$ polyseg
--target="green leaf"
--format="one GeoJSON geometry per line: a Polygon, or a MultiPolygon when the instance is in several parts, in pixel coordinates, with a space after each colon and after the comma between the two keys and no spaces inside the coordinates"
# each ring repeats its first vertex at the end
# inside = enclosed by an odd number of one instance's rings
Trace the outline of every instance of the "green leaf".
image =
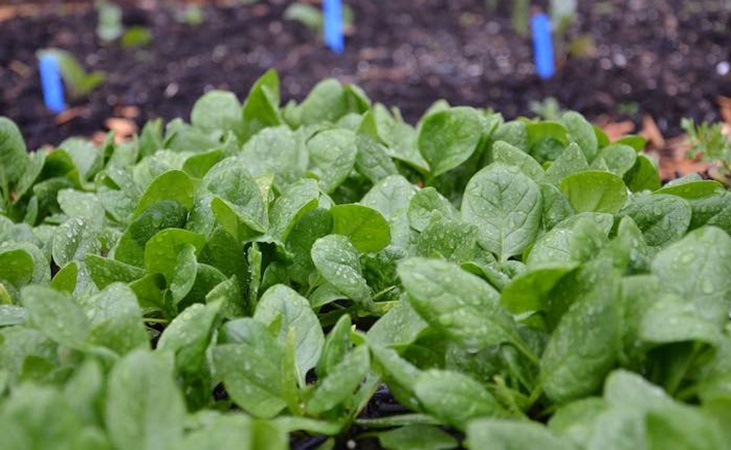
{"type": "Polygon", "coordinates": [[[547,298],[552,290],[563,277],[578,267],[576,262],[548,262],[533,266],[529,270],[516,276],[501,293],[501,304],[512,313],[517,314],[530,311],[540,311],[546,308],[547,298]]]}
{"type": "Polygon", "coordinates": [[[388,223],[379,212],[369,207],[355,204],[349,204],[347,205],[335,205],[330,209],[333,219],[333,228],[332,233],[347,236],[357,251],[361,253],[378,252],[390,244],[390,228],[388,223]]]}
{"type": "Polygon", "coordinates": [[[129,265],[112,259],[106,258],[93,254],[87,254],[84,259],[84,262],[89,271],[91,278],[99,289],[103,289],[115,282],[121,282],[128,283],[138,279],[145,275],[146,272],[138,267],[129,265]]]}
{"type": "Polygon", "coordinates": [[[499,163],[495,163],[475,174],[466,186],[462,206],[462,220],[475,224],[478,228],[478,241],[481,246],[498,256],[501,261],[507,261],[509,257],[519,254],[534,240],[539,230],[542,207],[542,199],[538,185],[516,168],[499,163]]]}
{"type": "Polygon", "coordinates": [[[0,280],[10,283],[14,287],[18,289],[30,282],[33,276],[35,263],[32,255],[23,249],[18,248],[16,249],[0,249],[0,280]]]}
{"type": "Polygon", "coordinates": [[[85,180],[89,179],[101,169],[102,163],[102,156],[97,147],[89,140],[81,138],[72,137],[63,141],[58,147],[62,149],[69,155],[78,171],[81,180],[85,180]]]}
{"type": "Polygon", "coordinates": [[[3,196],[7,201],[10,197],[10,188],[19,180],[25,169],[28,162],[27,149],[23,138],[18,128],[12,121],[5,117],[0,116],[0,188],[3,192],[3,196]]]}
{"type": "Polygon", "coordinates": [[[87,310],[86,314],[91,326],[87,340],[92,344],[106,347],[122,355],[140,347],[149,348],[149,339],[142,318],[142,311],[139,306],[136,295],[127,285],[120,283],[113,283],[97,294],[84,301],[87,310]]]}
{"type": "Polygon", "coordinates": [[[0,307],[0,327],[24,324],[26,322],[29,316],[28,311],[24,308],[19,306],[3,304],[0,307]]]}
{"type": "Polygon", "coordinates": [[[381,445],[384,449],[401,450],[444,450],[457,448],[459,444],[455,438],[436,427],[426,425],[414,424],[379,433],[378,438],[381,445]]]}
{"type": "Polygon", "coordinates": [[[540,183],[545,176],[545,172],[539,163],[535,159],[525,152],[514,146],[503,141],[494,142],[492,149],[493,153],[493,160],[496,162],[514,166],[518,168],[527,176],[535,181],[540,183]]]}
{"type": "Polygon", "coordinates": [[[477,249],[478,228],[474,225],[445,216],[440,212],[436,211],[432,214],[429,222],[420,235],[416,243],[416,252],[418,256],[429,257],[438,257],[452,261],[459,262],[470,261],[477,249]]]}
{"type": "Polygon", "coordinates": [[[597,252],[606,245],[608,235],[613,223],[612,215],[601,213],[582,213],[571,217],[558,224],[536,240],[527,257],[527,263],[530,267],[545,264],[560,262],[585,262],[596,256],[597,252]]]}
{"type": "Polygon", "coordinates": [[[665,186],[655,191],[654,194],[663,194],[674,195],[689,200],[698,199],[710,196],[722,190],[723,186],[719,182],[712,180],[700,180],[698,181],[694,181],[665,186]]]}
{"type": "Polygon", "coordinates": [[[676,405],[676,407],[666,411],[660,410],[651,411],[646,418],[647,435],[650,448],[674,450],[712,450],[724,448],[729,443],[724,441],[721,426],[710,417],[688,406],[682,405],[676,405]]]}
{"type": "Polygon", "coordinates": [[[556,160],[569,143],[566,129],[560,122],[546,121],[527,123],[525,126],[527,133],[528,145],[519,148],[523,149],[531,154],[539,163],[543,163],[556,160]]]}
{"type": "Polygon", "coordinates": [[[431,326],[465,348],[476,351],[490,346],[507,342],[522,348],[522,344],[512,317],[499,306],[499,294],[488,284],[478,277],[460,269],[457,265],[444,261],[421,258],[409,258],[398,265],[398,274],[408,294],[409,301],[418,314],[431,326]]]}
{"type": "Polygon", "coordinates": [[[652,304],[644,314],[639,330],[639,339],[652,344],[663,344],[679,342],[698,341],[713,344],[719,343],[723,337],[718,326],[718,320],[712,320],[685,299],[674,295],[664,295],[652,304]]]}
{"type": "Polygon", "coordinates": [[[315,241],[321,237],[328,235],[332,229],[332,217],[328,210],[318,208],[305,215],[293,228],[286,242],[286,247],[293,255],[293,262],[289,269],[290,274],[292,278],[302,283],[306,282],[311,272],[315,270],[314,264],[311,257],[311,248],[315,241]]]}
{"type": "Polygon", "coordinates": [[[392,247],[404,248],[409,246],[413,240],[413,230],[409,227],[408,210],[411,201],[418,189],[406,179],[398,174],[382,180],[363,196],[360,203],[378,211],[389,223],[391,231],[391,243],[392,247]]]}
{"type": "Polygon", "coordinates": [[[134,218],[138,217],[151,206],[159,202],[166,200],[173,200],[187,209],[185,210],[190,210],[193,206],[195,186],[193,182],[186,173],[178,170],[171,170],[163,173],[156,177],[147,188],[140,200],[134,213],[134,218]]]}
{"type": "Polygon", "coordinates": [[[185,208],[175,201],[162,201],[149,207],[129,225],[120,238],[114,251],[114,258],[122,263],[143,268],[145,247],[149,240],[160,231],[169,228],[182,228],[185,223],[187,212],[185,208]]]}
{"type": "Polygon", "coordinates": [[[561,122],[566,128],[568,132],[568,137],[570,141],[578,144],[585,156],[587,161],[592,162],[597,155],[598,147],[598,141],[592,125],[582,116],[578,113],[574,112],[566,112],[561,118],[561,122]]]}
{"type": "Polygon", "coordinates": [[[493,135],[492,138],[495,142],[500,141],[504,141],[522,150],[528,150],[530,146],[529,143],[529,133],[527,125],[524,122],[515,120],[513,121],[502,123],[498,126],[493,135]]]}
{"type": "Polygon", "coordinates": [[[71,297],[46,287],[38,286],[27,286],[21,292],[22,305],[29,311],[32,323],[44,334],[53,341],[70,348],[81,349],[85,347],[87,337],[91,329],[91,324],[83,310],[71,297]]]}
{"type": "Polygon", "coordinates": [[[97,231],[89,228],[89,224],[82,219],[78,218],[71,218],[57,228],[53,238],[52,249],[53,258],[55,263],[62,266],[73,260],[79,261],[83,259],[85,255],[91,253],[95,254],[101,252],[101,243],[97,236],[97,231]]]}
{"type": "Polygon", "coordinates": [[[240,129],[237,133],[241,142],[245,142],[264,128],[276,126],[282,124],[281,114],[279,110],[280,94],[278,74],[273,70],[268,70],[252,86],[242,108],[242,124],[240,129]]]}
{"type": "Polygon", "coordinates": [[[303,177],[307,168],[308,160],[308,155],[302,142],[301,135],[297,134],[285,126],[278,126],[264,129],[251,138],[243,147],[240,154],[242,159],[246,162],[246,168],[254,177],[271,173],[275,178],[275,185],[281,189],[303,177]]]}
{"type": "Polygon", "coordinates": [[[177,448],[183,438],[183,429],[186,412],[183,400],[173,378],[173,369],[174,361],[171,353],[163,352],[151,352],[138,349],[124,357],[113,367],[108,379],[105,419],[108,426],[109,435],[116,448],[123,450],[133,450],[172,449],[177,448]]]}
{"type": "Polygon", "coordinates": [[[268,326],[279,323],[277,333],[280,344],[284,346],[290,329],[294,332],[295,340],[296,359],[300,384],[304,386],[304,378],[308,371],[316,365],[321,355],[325,339],[321,326],[307,299],[299,295],[296,291],[282,284],[278,284],[270,288],[261,296],[253,317],[268,326]]]}
{"type": "Polygon", "coordinates": [[[539,448],[547,450],[570,450],[578,447],[571,445],[568,441],[557,436],[545,427],[533,422],[512,422],[503,420],[487,419],[478,419],[469,422],[466,429],[468,448],[486,450],[517,450],[533,448],[539,448]]]}
{"type": "Polygon", "coordinates": [[[316,84],[301,104],[301,119],[303,125],[310,125],[325,122],[335,123],[337,120],[348,112],[347,99],[342,85],[336,79],[326,79],[316,84]]]}
{"type": "Polygon", "coordinates": [[[619,296],[619,279],[609,273],[606,278],[597,281],[593,289],[569,307],[549,340],[541,360],[541,374],[544,392],[552,400],[560,404],[592,394],[598,390],[617,359],[619,348],[619,313],[616,303],[619,296]]]}
{"type": "Polygon", "coordinates": [[[253,449],[254,431],[253,432],[252,420],[249,416],[242,414],[218,416],[209,424],[203,428],[195,430],[188,434],[178,447],[183,450],[249,450],[253,449]]]}
{"type": "Polygon", "coordinates": [[[306,409],[310,414],[319,415],[330,410],[353,397],[355,390],[362,382],[370,366],[370,358],[367,346],[361,346],[346,354],[342,359],[315,388],[310,399],[306,405],[306,409]]]}
{"type": "Polygon", "coordinates": [[[215,194],[211,207],[221,225],[234,236],[239,236],[239,226],[246,227],[254,232],[264,232],[268,224],[266,206],[259,187],[256,182],[246,169],[245,160],[235,157],[224,159],[217,164],[206,174],[201,183],[201,188],[215,194]]]}
{"type": "Polygon", "coordinates": [[[194,304],[185,309],[177,316],[173,320],[162,333],[156,347],[159,350],[169,350],[175,354],[175,366],[181,373],[195,374],[201,371],[206,359],[206,352],[214,332],[214,327],[222,304],[216,302],[206,305],[194,304]]]}
{"type": "Polygon", "coordinates": [[[213,90],[206,93],[195,102],[191,112],[191,124],[207,132],[222,132],[236,130],[240,125],[242,107],[235,95],[231,92],[217,90],[213,90]]]}
{"type": "Polygon", "coordinates": [[[101,201],[95,194],[82,192],[71,189],[64,189],[58,192],[57,199],[62,211],[70,217],[76,217],[82,219],[92,227],[96,229],[101,227],[105,218],[105,211],[101,201]]]}
{"type": "Polygon", "coordinates": [[[652,271],[658,278],[662,292],[677,295],[694,307],[700,318],[722,327],[727,322],[731,295],[731,237],[716,227],[703,227],[688,234],[682,239],[659,252],[652,263],[652,271]]]}
{"type": "Polygon", "coordinates": [[[455,168],[469,159],[476,149],[482,136],[483,124],[479,113],[476,109],[467,107],[457,107],[427,115],[421,125],[418,137],[418,147],[420,152],[429,164],[431,168],[431,176],[436,177],[455,168]]]}
{"type": "Polygon", "coordinates": [[[176,278],[178,267],[178,262],[180,253],[190,246],[195,254],[199,253],[205,244],[205,240],[201,235],[185,230],[174,228],[168,228],[159,232],[147,241],[145,248],[144,255],[145,266],[149,273],[161,273],[170,284],[176,278]]]}
{"type": "Polygon", "coordinates": [[[589,170],[589,165],[585,156],[580,147],[574,143],[567,146],[546,170],[546,181],[551,183],[557,185],[566,177],[572,174],[589,170]]]}
{"type": "Polygon", "coordinates": [[[550,184],[542,183],[539,185],[543,200],[542,222],[545,229],[550,230],[562,221],[573,215],[574,211],[566,196],[555,186],[550,184]]]}
{"type": "Polygon", "coordinates": [[[323,345],[321,356],[316,366],[316,373],[319,378],[324,378],[342,359],[352,346],[350,335],[352,324],[350,316],[346,314],[340,317],[328,334],[323,345]]]}
{"type": "Polygon", "coordinates": [[[469,420],[479,417],[496,417],[505,416],[506,412],[494,397],[479,383],[467,375],[457,372],[433,369],[424,372],[416,379],[414,389],[417,397],[427,412],[447,424],[461,430],[465,429],[469,420]]]}
{"type": "Polygon", "coordinates": [[[643,136],[635,135],[627,135],[617,140],[615,143],[620,144],[626,145],[631,147],[637,152],[642,152],[645,148],[647,144],[647,140],[643,136]]]}
{"type": "Polygon", "coordinates": [[[648,310],[659,296],[659,287],[657,278],[651,275],[643,275],[629,276],[622,279],[620,304],[622,319],[621,323],[622,349],[619,360],[632,368],[631,364],[638,364],[645,354],[645,349],[639,335],[641,323],[648,310]]]}
{"type": "Polygon", "coordinates": [[[186,159],[183,165],[183,171],[191,177],[200,179],[204,177],[208,170],[220,161],[223,157],[223,149],[220,148],[192,155],[186,159]]]}
{"type": "Polygon", "coordinates": [[[399,356],[395,350],[369,342],[368,344],[372,354],[372,358],[374,369],[380,376],[388,386],[390,391],[399,402],[413,410],[422,410],[419,400],[414,396],[414,381],[420,376],[421,372],[413,365],[399,356]]]}
{"type": "Polygon", "coordinates": [[[312,260],[319,273],[340,292],[360,305],[368,308],[371,301],[371,293],[366,281],[362,274],[362,269],[356,248],[352,245],[347,237],[339,235],[328,235],[315,241],[312,247],[311,254],[312,260]]]}
{"type": "Polygon", "coordinates": [[[442,195],[433,187],[426,187],[416,192],[410,202],[408,209],[408,216],[411,227],[421,232],[429,224],[429,220],[434,211],[439,211],[448,217],[455,216],[459,213],[449,200],[442,195]]]}
{"type": "Polygon", "coordinates": [[[578,212],[596,212],[617,213],[625,204],[627,200],[627,189],[622,179],[612,173],[600,171],[585,171],[567,176],[560,182],[560,189],[568,198],[571,205],[578,212]]]}
{"type": "Polygon", "coordinates": [[[309,153],[311,172],[317,176],[320,187],[325,193],[330,193],[343,183],[353,169],[356,158],[356,135],[351,131],[343,129],[333,129],[319,132],[307,142],[307,149],[309,153]]]}
{"type": "Polygon", "coordinates": [[[624,179],[629,189],[633,192],[640,192],[646,190],[653,191],[661,188],[661,180],[655,163],[646,154],[638,154],[637,159],[634,166],[624,175],[624,179]]]}
{"type": "Polygon", "coordinates": [[[662,246],[678,240],[687,232],[692,216],[692,211],[687,201],[675,196],[663,194],[636,194],[618,214],[631,217],[640,229],[648,245],[655,246],[662,246]]]}
{"type": "Polygon", "coordinates": [[[373,137],[363,134],[356,135],[356,142],[357,152],[355,164],[356,170],[368,178],[371,182],[376,183],[382,179],[392,175],[397,175],[398,171],[394,162],[388,154],[388,149],[375,140],[373,137]]]}
{"type": "Polygon", "coordinates": [[[10,449],[26,450],[49,448],[64,450],[74,450],[79,448],[76,440],[82,428],[82,424],[79,418],[61,392],[51,387],[31,384],[25,384],[12,391],[11,397],[4,399],[3,407],[0,411],[0,431],[3,437],[3,447],[10,449]]]}
{"type": "Polygon", "coordinates": [[[259,418],[272,418],[288,405],[282,397],[282,350],[268,333],[262,324],[257,324],[262,328],[255,332],[259,342],[243,344],[229,344],[216,346],[213,351],[213,360],[216,371],[223,379],[224,384],[228,393],[236,404],[249,413],[259,418]]]}
{"type": "Polygon", "coordinates": [[[598,161],[602,161],[608,168],[611,172],[620,177],[622,177],[627,173],[635,166],[637,158],[637,152],[630,146],[615,143],[607,146],[601,149],[597,157],[592,164],[592,168],[597,168],[598,161]]]}
{"type": "Polygon", "coordinates": [[[282,242],[286,241],[289,234],[298,221],[304,216],[318,206],[318,201],[320,192],[317,184],[314,180],[308,179],[304,179],[290,185],[274,203],[270,211],[270,222],[271,224],[270,233],[272,237],[282,242]]]}

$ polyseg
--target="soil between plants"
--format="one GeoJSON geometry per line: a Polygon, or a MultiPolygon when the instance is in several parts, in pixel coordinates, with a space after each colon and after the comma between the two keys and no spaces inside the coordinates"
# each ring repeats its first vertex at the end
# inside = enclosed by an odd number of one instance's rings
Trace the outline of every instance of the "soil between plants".
{"type": "Polygon", "coordinates": [[[0,113],[17,122],[32,149],[75,135],[89,135],[104,128],[105,119],[120,115],[122,106],[135,106],[140,111],[133,117],[138,126],[152,118],[187,117],[195,99],[211,88],[230,89],[243,98],[254,80],[268,68],[276,67],[282,79],[282,100],[301,99],[317,81],[330,76],[361,85],[373,100],[400,107],[405,118],[413,123],[435,99],[444,98],[452,103],[494,108],[509,118],[531,114],[528,103],[554,96],[564,108],[578,110],[592,120],[640,120],[643,114],[652,115],[665,136],[678,135],[680,118],[688,116],[700,120],[720,121],[716,99],[718,95],[731,96],[731,32],[731,8],[722,0],[619,0],[581,1],[579,19],[569,31],[568,41],[582,35],[592,36],[596,48],[583,58],[561,58],[556,77],[544,82],[535,75],[530,38],[518,36],[510,25],[510,2],[500,2],[495,12],[487,12],[484,0],[345,0],[355,13],[354,32],[347,38],[345,54],[335,55],[324,47],[319,37],[300,24],[282,19],[287,0],[268,0],[249,5],[204,6],[205,22],[198,26],[176,23],[173,12],[182,5],[162,3],[150,11],[131,5],[124,6],[124,25],[144,25],[151,29],[154,42],[142,49],[125,49],[117,44],[101,45],[95,36],[96,18],[93,9],[13,18],[0,24],[0,113]],[[43,106],[37,71],[36,50],[55,46],[75,53],[87,70],[102,70],[108,73],[107,82],[87,99],[73,102],[76,112],[60,124],[43,106]]]}

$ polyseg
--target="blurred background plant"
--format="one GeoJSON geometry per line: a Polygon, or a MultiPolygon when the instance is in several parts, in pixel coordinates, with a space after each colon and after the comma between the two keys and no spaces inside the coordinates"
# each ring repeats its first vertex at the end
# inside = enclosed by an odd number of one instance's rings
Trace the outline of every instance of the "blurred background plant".
{"type": "MultiPolygon", "coordinates": [[[[301,2],[294,2],[284,11],[284,19],[301,23],[306,27],[314,34],[322,34],[323,26],[323,15],[321,9],[313,5],[301,2]]],[[[354,31],[354,14],[352,9],[348,5],[343,5],[343,24],[344,32],[347,36],[354,31]]]]}
{"type": "Polygon", "coordinates": [[[564,112],[563,109],[555,97],[547,97],[539,101],[531,101],[529,104],[529,110],[537,116],[546,120],[558,120],[564,112]]]}
{"type": "Polygon", "coordinates": [[[718,173],[711,172],[710,175],[717,179],[720,174],[720,181],[729,184],[729,177],[731,174],[731,140],[723,132],[723,124],[719,123],[712,124],[705,122],[698,124],[692,119],[686,118],[681,121],[681,126],[687,134],[689,144],[688,157],[700,159],[701,161],[713,164],[718,173]]]}
{"type": "Polygon", "coordinates": [[[148,45],[152,40],[152,35],[149,29],[142,26],[132,26],[125,29],[123,22],[123,17],[122,8],[116,4],[106,0],[96,0],[95,7],[98,17],[96,33],[100,41],[106,44],[110,44],[118,40],[123,47],[128,48],[142,47],[148,45]]]}
{"type": "MultiPolygon", "coordinates": [[[[548,12],[553,28],[554,45],[557,58],[561,63],[569,55],[580,58],[590,56],[597,50],[593,38],[589,35],[579,35],[566,40],[571,26],[575,23],[578,10],[578,0],[550,0],[548,7],[548,12]]],[[[524,38],[529,36],[531,15],[539,10],[534,7],[531,0],[515,0],[506,3],[512,4],[511,19],[511,26],[516,33],[524,38]]],[[[498,7],[501,0],[485,0],[485,7],[488,12],[493,13],[498,7]]],[[[612,3],[602,2],[595,2],[598,8],[613,8],[612,3]]]]}
{"type": "Polygon", "coordinates": [[[45,55],[54,56],[58,62],[59,68],[63,81],[72,99],[77,100],[86,97],[105,82],[106,78],[106,74],[101,71],[97,71],[87,72],[73,54],[65,50],[54,48],[48,48],[36,52],[39,58],[45,55]]]}

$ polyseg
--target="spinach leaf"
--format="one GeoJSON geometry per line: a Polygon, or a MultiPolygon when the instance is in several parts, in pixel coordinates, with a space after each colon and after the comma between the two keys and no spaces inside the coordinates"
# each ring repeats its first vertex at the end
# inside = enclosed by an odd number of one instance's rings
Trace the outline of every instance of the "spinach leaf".
{"type": "Polygon", "coordinates": [[[466,348],[476,351],[495,344],[510,343],[530,355],[518,333],[512,317],[499,306],[499,294],[488,284],[476,276],[464,271],[454,264],[443,261],[420,258],[410,258],[399,264],[398,274],[408,294],[408,298],[415,311],[432,327],[466,348]]]}
{"type": "Polygon", "coordinates": [[[478,241],[482,247],[493,253],[502,261],[507,261],[509,257],[519,254],[534,240],[539,230],[542,204],[542,199],[538,185],[517,169],[511,166],[495,163],[480,171],[469,181],[465,190],[461,211],[463,220],[478,226],[478,241]]]}
{"type": "Polygon", "coordinates": [[[471,419],[479,417],[498,417],[505,416],[506,412],[493,396],[480,384],[471,378],[458,372],[445,371],[433,369],[421,374],[415,381],[414,389],[417,397],[428,413],[434,416],[445,423],[463,430],[466,424],[471,419]]]}
{"type": "Polygon", "coordinates": [[[314,368],[321,355],[322,349],[325,339],[317,317],[312,310],[308,301],[286,285],[275,285],[267,290],[261,297],[257,305],[253,318],[269,326],[279,322],[278,339],[283,346],[291,329],[294,334],[297,366],[301,384],[304,384],[304,377],[310,369],[314,368]]]}
{"type": "Polygon", "coordinates": [[[384,217],[377,211],[369,207],[355,204],[348,205],[335,205],[330,209],[333,219],[333,228],[332,233],[347,236],[357,251],[363,253],[376,252],[388,246],[391,240],[390,231],[390,226],[384,217]]]}
{"type": "Polygon", "coordinates": [[[431,168],[431,176],[436,177],[453,169],[468,160],[475,151],[480,141],[483,125],[480,115],[477,110],[467,107],[457,107],[427,115],[421,125],[418,138],[418,146],[420,152],[431,168]]]}
{"type": "Polygon", "coordinates": [[[116,447],[122,449],[175,449],[183,438],[183,423],[186,413],[182,397],[173,378],[173,368],[174,362],[172,354],[165,352],[151,352],[143,350],[136,350],[117,362],[109,375],[105,413],[106,423],[110,424],[109,429],[109,437],[116,447]]]}
{"type": "Polygon", "coordinates": [[[319,273],[340,292],[360,305],[366,308],[370,308],[371,298],[371,293],[366,281],[362,274],[362,269],[357,251],[346,236],[330,235],[321,238],[314,242],[311,252],[312,260],[319,273]]]}
{"type": "Polygon", "coordinates": [[[600,388],[606,376],[615,364],[619,350],[619,318],[616,304],[619,293],[619,279],[615,276],[609,276],[597,281],[592,291],[569,307],[549,340],[541,361],[541,377],[543,381],[543,388],[547,396],[557,403],[564,403],[593,393],[600,388]]]}
{"type": "Polygon", "coordinates": [[[616,213],[625,205],[627,198],[627,190],[622,179],[612,173],[600,171],[585,171],[567,176],[560,182],[560,189],[568,198],[575,211],[580,212],[589,212],[616,213]]]}
{"type": "Polygon", "coordinates": [[[715,227],[705,227],[693,231],[680,240],[659,252],[652,263],[652,271],[658,278],[662,292],[679,296],[695,309],[700,318],[721,327],[727,322],[730,305],[728,300],[731,293],[731,239],[726,233],[715,227]]]}

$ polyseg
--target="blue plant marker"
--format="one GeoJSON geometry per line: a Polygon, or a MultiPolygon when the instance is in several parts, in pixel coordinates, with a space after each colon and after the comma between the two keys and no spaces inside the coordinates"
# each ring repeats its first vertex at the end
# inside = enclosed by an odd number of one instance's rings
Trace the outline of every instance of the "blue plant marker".
{"type": "Polygon", "coordinates": [[[537,74],[543,79],[550,79],[555,73],[554,54],[550,20],[548,15],[542,13],[532,16],[531,21],[531,25],[533,37],[534,55],[537,74]]]}
{"type": "Polygon", "coordinates": [[[324,40],[327,46],[334,52],[339,54],[343,52],[344,48],[343,19],[343,10],[341,0],[323,0],[324,40]]]}
{"type": "Polygon", "coordinates": [[[39,60],[40,66],[40,74],[44,100],[46,107],[53,112],[58,113],[64,111],[65,107],[64,94],[59,67],[58,61],[55,55],[44,54],[40,56],[39,60]]]}

